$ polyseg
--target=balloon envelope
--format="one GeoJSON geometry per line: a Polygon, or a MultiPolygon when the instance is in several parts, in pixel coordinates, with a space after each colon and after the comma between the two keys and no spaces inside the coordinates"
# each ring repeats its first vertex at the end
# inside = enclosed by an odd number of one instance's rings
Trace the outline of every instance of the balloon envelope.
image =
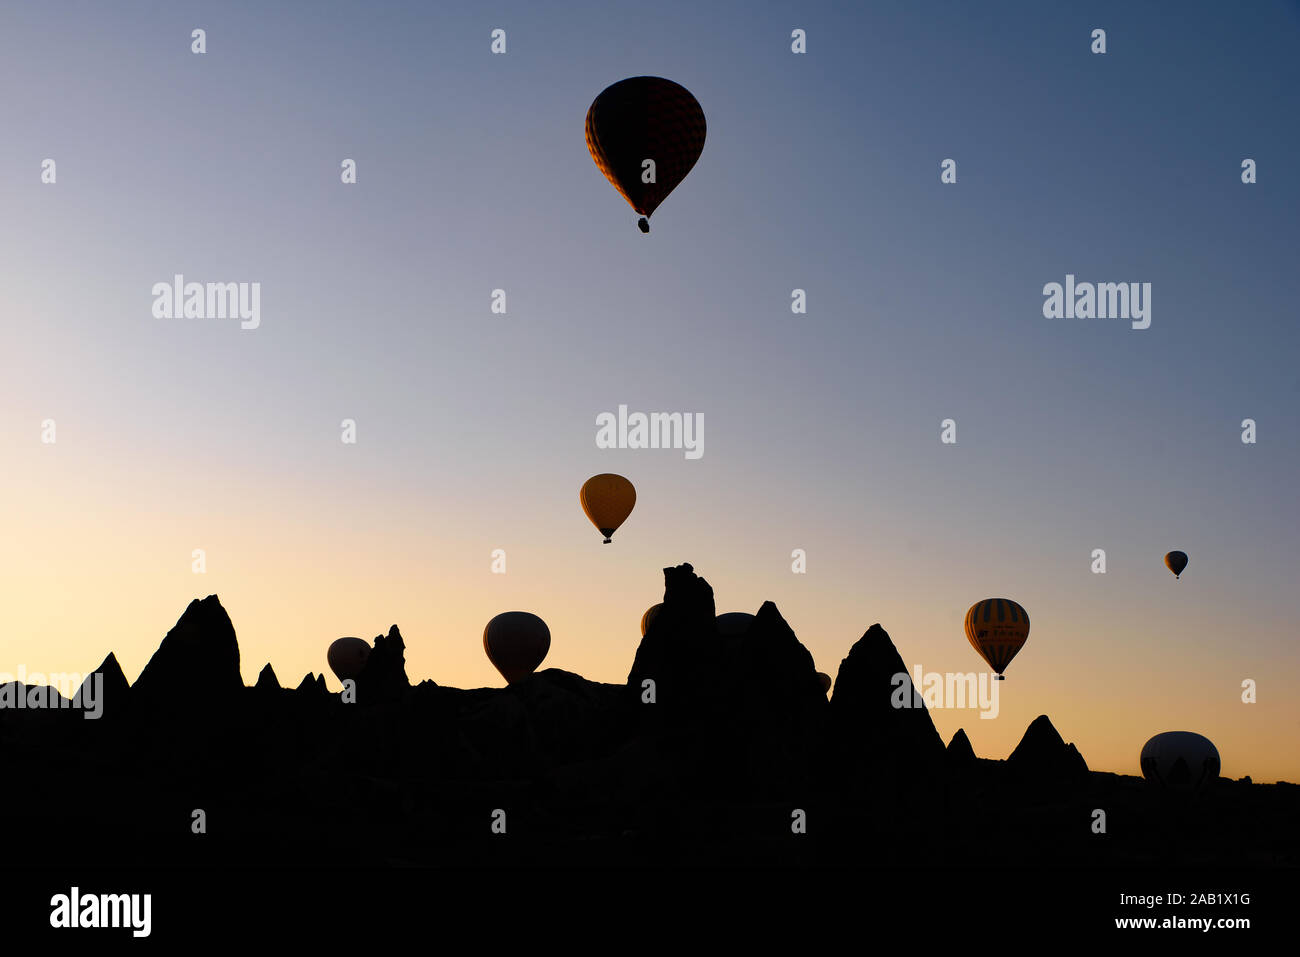
{"type": "Polygon", "coordinates": [[[484,649],[489,659],[510,685],[530,675],[547,655],[550,643],[550,632],[545,622],[536,615],[520,611],[512,611],[497,615],[485,626],[483,638],[484,649]]]}
{"type": "Polygon", "coordinates": [[[580,502],[588,518],[605,537],[604,542],[609,544],[613,533],[626,519],[635,505],[636,497],[635,489],[631,482],[621,475],[609,473],[602,473],[587,480],[580,491],[580,502]]]}
{"type": "Polygon", "coordinates": [[[363,669],[371,649],[369,643],[357,637],[342,637],[332,643],[327,652],[328,665],[340,681],[358,678],[363,669]]]}
{"type": "Polygon", "coordinates": [[[821,672],[817,672],[816,675],[823,693],[828,693],[831,689],[833,682],[829,675],[821,672]]]}
{"type": "Polygon", "coordinates": [[[621,80],[604,89],[593,101],[586,116],[585,133],[587,146],[595,164],[635,211],[648,218],[694,166],[702,152],[706,133],[706,122],[702,108],[693,95],[678,83],[659,77],[642,76],[621,80]],[[653,177],[646,161],[653,161],[653,177]]]}
{"type": "Polygon", "coordinates": [[[1029,619],[1023,607],[1010,599],[990,598],[976,603],[969,610],[965,619],[965,631],[970,643],[982,656],[996,674],[1001,675],[1026,641],[1030,627],[1029,619]]]}
{"type": "Polygon", "coordinates": [[[657,603],[649,608],[644,614],[641,620],[641,633],[643,637],[646,634],[650,626],[658,615],[663,607],[663,603],[657,603]]]}
{"type": "Polygon", "coordinates": [[[715,622],[717,630],[720,635],[732,637],[743,635],[749,628],[754,618],[753,614],[740,612],[732,612],[716,616],[715,622]]]}
{"type": "Polygon", "coordinates": [[[1185,794],[1200,791],[1212,783],[1218,777],[1220,770],[1220,756],[1213,743],[1203,736],[1192,732],[1173,731],[1158,734],[1147,741],[1140,754],[1140,765],[1143,776],[1168,792],[1185,794]]]}
{"type": "Polygon", "coordinates": [[[1174,573],[1177,579],[1188,564],[1188,557],[1183,551],[1172,551],[1167,553],[1164,560],[1166,565],[1172,573],[1174,573]]]}

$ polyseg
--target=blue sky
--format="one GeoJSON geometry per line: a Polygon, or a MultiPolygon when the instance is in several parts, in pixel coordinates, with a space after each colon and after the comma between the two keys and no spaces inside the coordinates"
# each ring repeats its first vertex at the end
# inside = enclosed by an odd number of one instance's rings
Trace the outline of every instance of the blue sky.
{"type": "Polygon", "coordinates": [[[1,419],[13,532],[6,555],[14,661],[86,669],[116,647],[131,678],[191,596],[220,592],[240,631],[247,680],[269,659],[294,683],[337,634],[412,633],[412,673],[452,684],[491,683],[476,631],[498,610],[537,607],[557,635],[548,664],[621,681],[663,565],[690,560],[714,583],[723,611],[775,600],[827,672],[873,620],[890,629],[906,660],[939,670],[975,669],[960,617],[976,599],[1005,593],[1028,607],[1036,630],[1009,674],[1026,688],[997,723],[936,714],[945,737],[965,723],[978,752],[1003,755],[1042,710],[1095,762],[1118,771],[1164,719],[1220,741],[1226,773],[1300,774],[1279,733],[1300,723],[1295,704],[1236,702],[1241,677],[1294,681],[1296,408],[1297,182],[1300,17],[1294,4],[654,4],[104,4],[43,2],[0,12],[0,182],[4,182],[1,419]],[[648,237],[588,157],[581,129],[588,104],[608,83],[639,74],[666,75],[692,90],[708,115],[709,137],[697,167],[658,211],[648,237]],[[152,318],[150,288],[178,272],[195,281],[261,281],[262,327],[152,318]],[[1041,288],[1065,278],[1152,283],[1152,325],[1043,318],[1041,288]],[[595,415],[618,408],[703,413],[706,454],[596,449],[595,415]],[[627,473],[641,493],[633,519],[604,551],[575,504],[580,481],[602,470],[627,473]],[[1172,547],[1192,556],[1178,594],[1159,557],[1172,547]],[[492,547],[512,555],[507,581],[484,580],[492,547]],[[206,581],[193,581],[188,555],[202,545],[215,555],[206,581]],[[59,421],[58,460],[35,440],[46,416],[59,421]],[[794,547],[809,550],[808,576],[789,574],[794,547]],[[958,421],[958,445],[939,445],[939,421],[958,421]],[[1110,555],[1106,579],[1087,571],[1095,547],[1110,555]],[[357,446],[338,443],[343,417],[358,420],[357,446]],[[807,289],[808,315],[790,314],[791,289],[807,289]],[[1258,445],[1239,442],[1242,418],[1258,420],[1258,445]],[[358,185],[339,184],[342,159],[358,161],[358,185]],[[493,288],[507,290],[507,316],[488,313],[493,288]],[[507,29],[507,55],[488,53],[494,27],[507,29]],[[58,185],[39,183],[43,158],[58,161],[58,185]],[[1092,28],[1107,29],[1108,53],[1089,53],[1092,28]],[[1242,158],[1258,161],[1259,183],[1240,183],[1242,158]],[[207,54],[190,53],[192,28],[207,29],[207,54]],[[807,30],[808,54],[789,52],[793,28],[807,30]],[[938,182],[943,159],[958,161],[958,183],[938,182]],[[604,637],[615,614],[629,620],[615,643],[604,637]]]}

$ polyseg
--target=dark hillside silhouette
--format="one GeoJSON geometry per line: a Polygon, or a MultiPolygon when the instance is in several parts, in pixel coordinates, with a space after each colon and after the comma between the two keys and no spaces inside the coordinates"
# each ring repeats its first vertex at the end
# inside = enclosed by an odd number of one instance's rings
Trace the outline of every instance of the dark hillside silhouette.
{"type": "Polygon", "coordinates": [[[637,649],[626,684],[604,684],[558,669],[546,669],[505,688],[457,689],[407,678],[404,639],[396,625],[376,639],[356,684],[357,702],[345,703],[315,674],[286,689],[267,663],[251,688],[241,684],[236,630],[215,595],[191,603],[132,687],[111,653],[95,672],[103,676],[104,717],[89,721],[73,709],[0,710],[0,749],[12,767],[47,767],[40,785],[0,788],[0,810],[11,823],[11,853],[85,863],[294,865],[343,864],[880,864],[929,861],[1079,865],[1204,864],[1295,865],[1300,859],[1300,787],[1224,781],[1175,805],[1136,777],[1089,771],[1081,754],[1041,715],[1006,761],[978,759],[963,730],[945,747],[924,704],[897,709],[895,675],[908,673],[894,642],[879,624],[872,625],[841,661],[830,701],[820,690],[812,658],[772,602],[764,602],[741,635],[718,634],[712,588],[686,564],[664,570],[664,603],[637,649]],[[1089,826],[1098,807],[1107,813],[1107,833],[1095,834],[1089,826]],[[206,833],[193,833],[196,809],[206,817],[206,833]],[[497,811],[504,812],[505,835],[491,829],[497,811]]]}

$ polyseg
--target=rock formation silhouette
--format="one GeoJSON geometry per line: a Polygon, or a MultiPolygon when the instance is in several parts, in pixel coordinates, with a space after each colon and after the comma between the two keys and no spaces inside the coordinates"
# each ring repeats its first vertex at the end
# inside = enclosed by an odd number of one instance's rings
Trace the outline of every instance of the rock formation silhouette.
{"type": "Polygon", "coordinates": [[[98,693],[102,698],[100,705],[103,717],[112,716],[117,719],[129,705],[130,695],[130,686],[114,654],[110,652],[103,663],[86,677],[74,700],[81,702],[86,699],[88,685],[98,676],[101,683],[98,693]]]}
{"type": "Polygon", "coordinates": [[[1077,785],[1085,781],[1088,773],[1086,762],[1073,745],[1065,743],[1046,715],[1040,715],[1030,724],[1020,742],[1007,759],[1007,767],[1022,779],[1054,784],[1077,785]]]}
{"type": "Polygon", "coordinates": [[[919,775],[930,778],[942,767],[945,749],[922,698],[915,690],[904,662],[884,629],[877,622],[852,647],[840,666],[830,704],[843,743],[850,749],[866,753],[874,767],[883,761],[900,776],[919,775]],[[905,706],[894,707],[900,700],[905,706]]]}
{"type": "Polygon", "coordinates": [[[959,728],[947,746],[948,765],[958,767],[970,767],[976,763],[977,757],[969,740],[963,729],[959,728]]]}
{"type": "Polygon", "coordinates": [[[239,649],[233,624],[215,594],[192,601],[182,616],[166,636],[132,687],[132,700],[143,706],[192,712],[196,709],[225,707],[238,698],[244,687],[240,671],[239,649]]]}
{"type": "Polygon", "coordinates": [[[829,701],[820,689],[812,657],[772,602],[762,603],[744,633],[722,636],[716,628],[713,589],[688,563],[664,569],[664,603],[635,652],[626,684],[605,684],[559,669],[546,669],[504,688],[456,689],[425,680],[412,687],[405,668],[405,642],[396,624],[375,640],[351,704],[328,690],[324,675],[307,674],[296,689],[283,688],[268,663],[252,687],[243,687],[235,628],[215,595],[191,603],[131,687],[111,653],[93,674],[102,676],[106,720],[86,721],[73,709],[0,709],[0,748],[17,767],[42,762],[58,768],[70,787],[0,789],[0,815],[22,823],[9,844],[15,859],[45,854],[84,864],[275,865],[539,864],[882,864],[956,856],[984,863],[1079,864],[1168,862],[1185,843],[1207,860],[1295,865],[1300,859],[1300,788],[1220,780],[1173,826],[1136,777],[1090,772],[1081,755],[1040,715],[1007,760],[978,759],[962,731],[945,747],[891,637],[875,623],[847,651],[829,701]],[[1087,825],[1095,807],[1106,807],[1111,827],[1104,842],[1087,825]],[[488,825],[495,809],[506,813],[511,841],[495,839],[488,825]],[[189,815],[204,808],[212,833],[193,835],[189,815]]]}
{"type": "Polygon", "coordinates": [[[373,648],[357,681],[357,703],[372,704],[397,700],[411,687],[406,673],[404,655],[405,645],[397,625],[392,625],[387,637],[378,636],[374,639],[373,648]]]}
{"type": "Polygon", "coordinates": [[[277,691],[281,690],[281,686],[272,666],[269,662],[264,667],[260,673],[254,687],[260,692],[264,692],[277,691]]]}

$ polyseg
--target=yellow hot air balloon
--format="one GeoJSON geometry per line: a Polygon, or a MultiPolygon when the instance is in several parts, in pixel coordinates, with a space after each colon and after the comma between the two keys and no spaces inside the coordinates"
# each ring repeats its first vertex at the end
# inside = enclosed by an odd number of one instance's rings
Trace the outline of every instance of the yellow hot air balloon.
{"type": "Polygon", "coordinates": [[[635,487],[622,475],[603,473],[586,480],[580,492],[580,502],[588,518],[605,537],[603,543],[610,543],[612,534],[621,526],[633,509],[636,499],[635,487]]]}
{"type": "Polygon", "coordinates": [[[969,641],[996,673],[998,680],[1004,680],[1003,672],[1027,640],[1030,628],[1030,623],[1024,608],[1011,599],[991,598],[976,603],[969,610],[965,619],[965,630],[969,641]]]}
{"type": "Polygon", "coordinates": [[[510,685],[531,674],[547,655],[550,643],[550,630],[541,618],[528,612],[512,611],[496,615],[485,627],[483,637],[484,649],[489,659],[510,685]]]}
{"type": "Polygon", "coordinates": [[[650,626],[663,608],[663,603],[656,603],[645,612],[641,620],[641,633],[643,637],[646,634],[650,626]]]}

